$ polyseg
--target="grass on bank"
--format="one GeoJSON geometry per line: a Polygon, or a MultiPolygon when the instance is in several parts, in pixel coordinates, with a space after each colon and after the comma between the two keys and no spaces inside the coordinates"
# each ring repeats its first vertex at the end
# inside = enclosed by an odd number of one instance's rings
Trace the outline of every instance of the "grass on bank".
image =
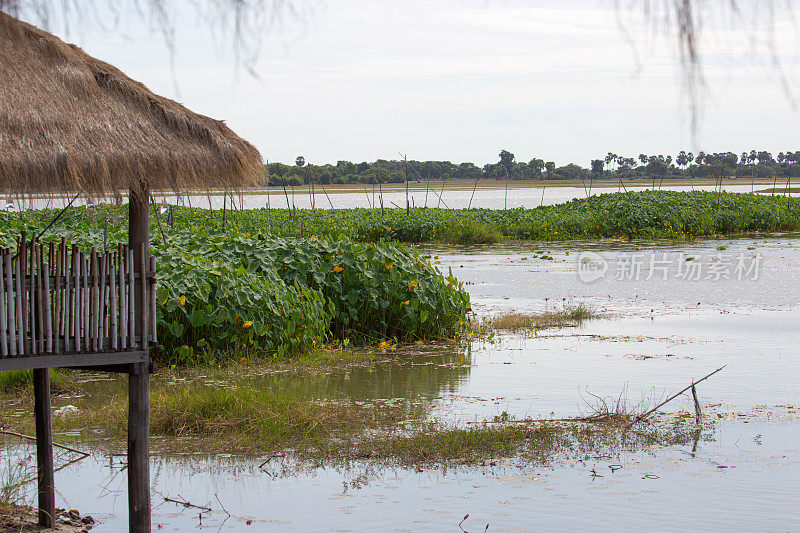
{"type": "MultiPolygon", "coordinates": [[[[0,392],[20,390],[33,385],[33,370],[10,370],[0,372],[0,392]]],[[[51,389],[55,394],[70,389],[70,373],[58,369],[50,369],[51,389]]]]}
{"type": "Polygon", "coordinates": [[[598,318],[600,315],[584,303],[573,306],[567,306],[560,310],[556,309],[537,313],[507,312],[488,319],[489,324],[493,329],[510,331],[531,330],[577,326],[588,320],[598,318]]]}

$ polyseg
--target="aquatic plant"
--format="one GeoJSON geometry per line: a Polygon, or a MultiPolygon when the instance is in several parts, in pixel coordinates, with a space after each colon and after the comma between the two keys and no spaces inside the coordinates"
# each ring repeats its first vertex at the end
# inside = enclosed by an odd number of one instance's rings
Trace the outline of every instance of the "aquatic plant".
{"type": "Polygon", "coordinates": [[[166,243],[156,243],[152,250],[157,255],[159,278],[158,300],[160,341],[168,351],[173,350],[181,361],[190,360],[198,348],[257,347],[280,356],[288,356],[335,339],[363,342],[387,338],[410,340],[452,337],[464,326],[470,299],[452,275],[444,276],[417,253],[397,244],[365,244],[342,240],[281,239],[233,232],[221,236],[199,232],[176,235],[166,243]]]}

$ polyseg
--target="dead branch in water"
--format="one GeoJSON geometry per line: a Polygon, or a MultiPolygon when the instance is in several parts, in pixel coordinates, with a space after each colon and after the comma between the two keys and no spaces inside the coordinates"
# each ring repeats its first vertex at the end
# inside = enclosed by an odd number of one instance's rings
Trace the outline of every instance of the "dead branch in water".
{"type": "MultiPolygon", "coordinates": [[[[6,430],[0,430],[0,434],[3,434],[13,436],[24,439],[26,439],[32,442],[36,442],[36,437],[26,435],[6,430]]],[[[89,453],[57,443],[53,443],[52,446],[59,448],[72,452],[83,455],[85,457],[92,455],[89,453]]]]}
{"type": "MultiPolygon", "coordinates": [[[[635,424],[639,422],[657,410],[664,405],[682,394],[688,390],[692,389],[694,391],[695,385],[707,379],[723,369],[728,365],[723,365],[723,366],[708,374],[696,381],[692,381],[690,385],[681,390],[668,398],[648,411],[637,417],[625,428],[626,430],[635,424]]],[[[699,419],[699,407],[698,408],[698,421],[699,419]]],[[[695,402],[697,401],[695,395],[695,402]]],[[[699,406],[699,403],[695,404],[699,406]]]]}
{"type": "MultiPolygon", "coordinates": [[[[170,498],[159,493],[165,502],[174,503],[189,508],[193,508],[200,509],[201,511],[210,512],[214,510],[209,507],[201,505],[194,504],[190,502],[183,500],[170,498]]],[[[177,496],[180,497],[180,495],[177,496]]]]}

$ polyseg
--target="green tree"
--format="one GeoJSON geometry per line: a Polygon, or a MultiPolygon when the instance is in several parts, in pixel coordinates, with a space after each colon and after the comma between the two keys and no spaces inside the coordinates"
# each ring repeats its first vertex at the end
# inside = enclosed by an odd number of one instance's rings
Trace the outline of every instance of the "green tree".
{"type": "Polygon", "coordinates": [[[515,160],[514,154],[506,150],[502,150],[499,154],[499,163],[505,172],[507,177],[511,175],[515,160]]]}
{"type": "Polygon", "coordinates": [[[528,167],[531,173],[531,177],[534,179],[539,179],[543,178],[542,173],[545,167],[545,160],[537,158],[532,158],[528,163],[528,167]]]}
{"type": "Polygon", "coordinates": [[[554,172],[556,168],[556,164],[552,161],[548,161],[550,162],[546,162],[545,166],[546,172],[546,178],[549,179],[553,179],[554,172]]]}

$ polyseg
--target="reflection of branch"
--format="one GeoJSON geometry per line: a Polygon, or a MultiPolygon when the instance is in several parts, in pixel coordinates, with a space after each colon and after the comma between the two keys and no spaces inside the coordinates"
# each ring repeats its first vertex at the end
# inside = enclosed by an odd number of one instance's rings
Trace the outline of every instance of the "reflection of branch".
{"type": "Polygon", "coordinates": [[[87,454],[75,459],[71,460],[64,464],[54,469],[54,473],[59,471],[73,464],[81,461],[87,458],[89,455],[87,454]]]}
{"type": "MultiPolygon", "coordinates": [[[[0,430],[0,434],[4,434],[21,438],[34,442],[37,440],[36,437],[26,435],[10,431],[4,430],[0,430]]],[[[56,443],[52,443],[53,446],[72,452],[77,453],[83,455],[82,459],[91,455],[90,453],[79,450],[63,445],[56,443]]]]}
{"type": "Polygon", "coordinates": [[[230,517],[231,515],[224,506],[220,500],[217,494],[215,492],[215,497],[220,505],[223,511],[224,512],[230,517]]]}

